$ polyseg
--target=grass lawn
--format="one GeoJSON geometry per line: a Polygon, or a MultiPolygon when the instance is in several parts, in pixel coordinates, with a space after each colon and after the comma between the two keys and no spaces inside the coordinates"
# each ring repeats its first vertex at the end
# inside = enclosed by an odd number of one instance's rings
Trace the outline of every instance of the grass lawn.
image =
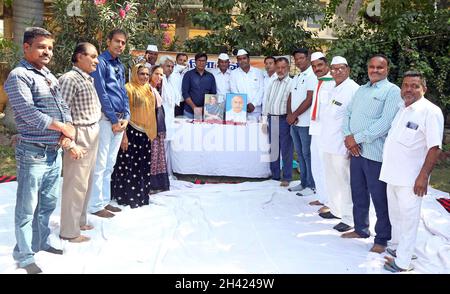
{"type": "MultiPolygon", "coordinates": [[[[446,162],[438,164],[433,171],[431,178],[431,186],[442,191],[450,192],[450,161],[448,158],[446,162]]],[[[190,175],[175,174],[179,180],[183,180],[193,182],[199,179],[202,183],[206,182],[211,183],[232,183],[250,181],[262,181],[268,179],[235,177],[212,176],[190,175]]],[[[12,176],[16,175],[16,170],[14,154],[14,150],[12,147],[0,145],[0,176],[12,176]]],[[[294,181],[299,179],[299,173],[294,169],[293,174],[294,181]]]]}

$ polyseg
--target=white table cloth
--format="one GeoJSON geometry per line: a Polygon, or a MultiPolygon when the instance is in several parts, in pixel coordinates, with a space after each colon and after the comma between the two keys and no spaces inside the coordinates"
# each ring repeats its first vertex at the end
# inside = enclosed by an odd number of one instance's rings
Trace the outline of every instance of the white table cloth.
{"type": "Polygon", "coordinates": [[[182,119],[176,119],[174,125],[175,128],[173,140],[171,142],[170,154],[172,163],[172,168],[175,173],[220,176],[234,176],[254,178],[265,178],[270,176],[269,155],[270,146],[268,140],[268,134],[263,133],[261,123],[253,122],[249,122],[245,125],[232,125],[216,124],[197,122],[193,123],[188,120],[182,119]]]}

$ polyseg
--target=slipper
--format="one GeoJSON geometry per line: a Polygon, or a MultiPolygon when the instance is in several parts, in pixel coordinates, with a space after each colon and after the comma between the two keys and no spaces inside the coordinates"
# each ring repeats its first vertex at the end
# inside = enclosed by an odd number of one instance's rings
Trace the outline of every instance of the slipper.
{"type": "MultiPolygon", "coordinates": [[[[396,253],[396,249],[387,248],[386,250],[391,256],[396,257],[397,257],[396,253]]],[[[419,259],[418,258],[417,256],[413,254],[412,259],[413,260],[419,259]]]]}
{"type": "Polygon", "coordinates": [[[411,266],[410,268],[406,269],[401,268],[396,265],[394,260],[390,260],[392,261],[386,261],[384,265],[384,269],[393,273],[404,272],[412,271],[415,268],[411,266]]]}

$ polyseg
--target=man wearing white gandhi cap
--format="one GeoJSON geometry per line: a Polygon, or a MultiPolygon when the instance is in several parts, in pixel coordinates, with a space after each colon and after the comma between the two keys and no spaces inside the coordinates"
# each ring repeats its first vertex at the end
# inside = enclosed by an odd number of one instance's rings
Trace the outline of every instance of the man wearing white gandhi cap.
{"type": "Polygon", "coordinates": [[[326,103],[321,103],[320,117],[322,126],[322,130],[320,143],[323,154],[324,169],[326,181],[325,183],[327,191],[332,192],[328,194],[328,205],[330,209],[327,216],[333,215],[341,218],[341,222],[332,228],[342,233],[349,230],[353,227],[353,206],[350,181],[350,158],[347,149],[344,144],[344,137],[342,129],[343,120],[346,114],[347,107],[359,86],[356,82],[349,78],[350,70],[346,59],[340,56],[336,56],[332,58],[330,75],[334,78],[335,84],[329,91],[326,103]]]}
{"type": "MultiPolygon", "coordinates": [[[[219,95],[223,95],[225,96],[226,94],[231,92],[230,80],[231,72],[229,68],[230,62],[228,54],[224,53],[221,53],[220,55],[219,53],[217,67],[213,72],[216,81],[217,93],[219,95]]],[[[223,101],[217,101],[221,103],[223,101]]]]}
{"type": "Polygon", "coordinates": [[[250,65],[250,58],[248,53],[244,48],[237,51],[237,62],[239,67],[231,72],[230,80],[231,92],[236,93],[246,93],[248,98],[247,103],[248,120],[258,120],[261,114],[261,107],[264,89],[264,79],[262,71],[250,65]]]}
{"type": "Polygon", "coordinates": [[[150,67],[150,68],[154,66],[155,65],[158,58],[158,49],[156,45],[148,45],[144,56],[147,62],[146,66],[150,67]]]}

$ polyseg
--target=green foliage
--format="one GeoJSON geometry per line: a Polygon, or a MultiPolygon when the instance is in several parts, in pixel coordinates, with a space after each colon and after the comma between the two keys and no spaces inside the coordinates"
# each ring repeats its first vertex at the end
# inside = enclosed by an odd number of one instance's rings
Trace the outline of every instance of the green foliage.
{"type": "Polygon", "coordinates": [[[11,40],[6,39],[2,37],[0,37],[0,62],[6,62],[10,68],[13,68],[17,63],[20,59],[21,51],[18,45],[11,40]]]}
{"type": "Polygon", "coordinates": [[[340,55],[345,56],[352,67],[352,77],[360,84],[368,81],[366,64],[369,57],[377,53],[382,53],[388,56],[391,62],[389,79],[400,85],[403,73],[413,68],[425,74],[428,84],[427,97],[440,106],[445,113],[450,112],[450,101],[448,69],[450,67],[449,21],[450,11],[441,3],[446,1],[437,1],[437,9],[434,5],[435,1],[411,0],[381,1],[381,15],[370,17],[365,13],[366,7],[362,7],[359,20],[352,24],[344,23],[342,19],[331,22],[331,15],[342,0],[332,0],[328,6],[324,24],[333,28],[339,39],[332,44],[328,56],[340,55]]]}
{"type": "Polygon", "coordinates": [[[307,45],[313,34],[303,28],[302,21],[319,14],[320,10],[317,1],[311,0],[304,1],[292,0],[262,0],[258,1],[250,0],[207,0],[203,2],[205,9],[191,16],[193,24],[209,29],[213,31],[204,37],[197,37],[186,41],[185,45],[190,52],[201,52],[218,53],[223,50],[230,52],[238,48],[246,48],[251,55],[276,55],[290,53],[296,48],[307,45]]]}
{"type": "Polygon", "coordinates": [[[56,35],[53,63],[50,68],[57,74],[62,74],[71,68],[70,57],[77,43],[85,40],[95,45],[100,52],[106,49],[106,41],[108,32],[115,28],[120,28],[126,31],[129,35],[126,49],[121,58],[125,63],[130,61],[129,51],[133,49],[145,49],[148,44],[155,44],[162,48],[171,46],[164,43],[164,24],[173,22],[170,13],[175,12],[180,8],[181,0],[130,0],[126,1],[98,0],[81,1],[81,16],[68,16],[66,7],[74,0],[55,0],[52,5],[53,17],[46,25],[49,30],[56,35]]]}

